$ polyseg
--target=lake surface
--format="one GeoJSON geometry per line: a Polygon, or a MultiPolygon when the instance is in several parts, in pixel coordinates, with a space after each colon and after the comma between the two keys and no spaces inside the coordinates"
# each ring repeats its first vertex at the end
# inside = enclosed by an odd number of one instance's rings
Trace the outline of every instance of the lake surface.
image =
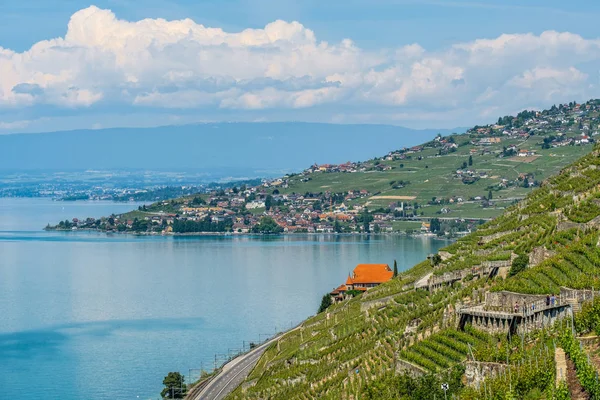
{"type": "Polygon", "coordinates": [[[257,341],[297,323],[315,313],[323,294],[342,283],[357,263],[392,263],[396,258],[400,269],[408,268],[448,243],[427,238],[409,238],[397,236],[293,236],[268,238],[244,236],[145,237],[78,232],[43,232],[42,227],[68,218],[109,215],[136,208],[137,204],[98,202],[55,202],[45,199],[0,199],[0,382],[1,398],[36,399],[158,399],[162,380],[170,370],[198,376],[198,368],[212,369],[216,353],[222,355],[241,348],[244,341],[257,341]]]}

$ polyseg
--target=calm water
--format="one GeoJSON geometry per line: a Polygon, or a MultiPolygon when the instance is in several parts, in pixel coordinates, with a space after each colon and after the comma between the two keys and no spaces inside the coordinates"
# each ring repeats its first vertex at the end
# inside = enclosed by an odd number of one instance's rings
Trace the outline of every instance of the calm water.
{"type": "Polygon", "coordinates": [[[309,236],[268,238],[252,237],[142,237],[88,233],[60,233],[39,231],[45,224],[68,218],[106,215],[131,209],[138,205],[91,202],[62,203],[36,199],[0,199],[0,382],[1,398],[30,399],[157,399],[163,377],[170,371],[179,371],[188,375],[190,370],[213,365],[215,353],[224,354],[242,347],[243,341],[257,340],[293,324],[314,313],[324,293],[342,282],[357,262],[392,263],[396,258],[400,268],[408,268],[446,243],[429,239],[393,237],[309,236]]]}

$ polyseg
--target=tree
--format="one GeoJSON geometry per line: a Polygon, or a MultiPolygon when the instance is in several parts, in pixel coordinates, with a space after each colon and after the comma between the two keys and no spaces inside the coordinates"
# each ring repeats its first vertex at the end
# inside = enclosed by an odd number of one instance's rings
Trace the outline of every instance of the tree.
{"type": "Polygon", "coordinates": [[[431,261],[434,266],[436,266],[440,264],[442,260],[441,256],[439,254],[435,254],[432,258],[431,261]]]}
{"type": "Polygon", "coordinates": [[[492,192],[493,191],[489,190],[488,195],[488,200],[492,200],[492,192]]]}
{"type": "Polygon", "coordinates": [[[432,232],[436,232],[440,231],[441,227],[440,220],[437,218],[433,218],[430,222],[430,231],[432,232]]]}
{"type": "Polygon", "coordinates": [[[371,215],[370,214],[367,208],[364,208],[364,210],[361,214],[359,219],[361,220],[363,224],[363,228],[365,233],[369,233],[370,231],[370,224],[373,220],[373,216],[371,215]]]}
{"type": "Polygon", "coordinates": [[[267,195],[266,199],[265,200],[265,208],[268,212],[271,208],[273,203],[273,197],[271,195],[267,195]]]}
{"type": "Polygon", "coordinates": [[[320,313],[324,311],[330,306],[332,305],[332,302],[330,294],[325,294],[322,298],[322,300],[320,306],[318,310],[318,313],[320,313]]]}
{"type": "Polygon", "coordinates": [[[529,262],[529,259],[527,255],[523,254],[519,255],[513,260],[509,274],[511,276],[515,275],[520,272],[526,269],[527,266],[529,262]]]}
{"type": "Polygon", "coordinates": [[[529,188],[529,181],[527,177],[526,176],[523,183],[523,187],[525,188],[529,188]]]}
{"type": "Polygon", "coordinates": [[[337,219],[334,223],[334,227],[333,228],[335,233],[340,233],[342,232],[342,228],[340,223],[337,219]]]}
{"type": "Polygon", "coordinates": [[[207,203],[200,197],[196,196],[192,199],[191,204],[192,206],[203,205],[207,203]]]}
{"type": "Polygon", "coordinates": [[[461,168],[462,169],[467,169],[467,162],[463,162],[461,168]]]}
{"type": "Polygon", "coordinates": [[[163,384],[165,387],[160,394],[164,398],[177,398],[181,399],[185,397],[186,390],[185,379],[181,373],[177,372],[169,372],[167,376],[163,379],[163,384]]]}
{"type": "Polygon", "coordinates": [[[272,234],[278,234],[283,232],[283,228],[277,224],[273,218],[264,216],[266,217],[261,218],[260,222],[253,227],[252,230],[253,233],[272,234]]]}
{"type": "Polygon", "coordinates": [[[398,276],[398,271],[397,262],[395,259],[394,262],[393,276],[396,277],[398,276]]]}
{"type": "Polygon", "coordinates": [[[468,165],[471,166],[473,165],[473,162],[472,155],[470,155],[468,161],[468,165]]]}

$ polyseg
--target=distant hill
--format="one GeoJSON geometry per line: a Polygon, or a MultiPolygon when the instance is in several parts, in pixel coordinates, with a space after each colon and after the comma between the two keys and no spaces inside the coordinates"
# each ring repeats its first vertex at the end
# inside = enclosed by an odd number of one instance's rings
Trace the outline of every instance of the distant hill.
{"type": "Polygon", "coordinates": [[[0,135],[0,170],[29,170],[42,169],[65,170],[106,169],[146,169],[179,170],[196,169],[209,170],[226,169],[227,173],[244,175],[251,171],[291,171],[303,168],[313,163],[330,163],[369,159],[393,149],[417,144],[431,139],[438,133],[447,134],[451,131],[437,130],[414,130],[402,127],[381,125],[345,125],[306,123],[213,123],[151,128],[119,128],[99,130],[80,130],[51,133],[0,135]]]}

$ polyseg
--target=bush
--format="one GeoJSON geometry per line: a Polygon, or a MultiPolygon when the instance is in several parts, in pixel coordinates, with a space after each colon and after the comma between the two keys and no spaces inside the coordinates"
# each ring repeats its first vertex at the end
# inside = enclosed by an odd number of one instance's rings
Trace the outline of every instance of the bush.
{"type": "Polygon", "coordinates": [[[593,302],[585,302],[582,306],[581,312],[575,315],[575,325],[578,332],[581,333],[594,332],[598,335],[600,335],[600,298],[595,298],[593,302]]]}
{"type": "Polygon", "coordinates": [[[509,274],[510,276],[514,276],[520,272],[524,271],[527,267],[529,260],[528,256],[526,255],[520,254],[522,255],[519,255],[513,260],[509,274]]]}

